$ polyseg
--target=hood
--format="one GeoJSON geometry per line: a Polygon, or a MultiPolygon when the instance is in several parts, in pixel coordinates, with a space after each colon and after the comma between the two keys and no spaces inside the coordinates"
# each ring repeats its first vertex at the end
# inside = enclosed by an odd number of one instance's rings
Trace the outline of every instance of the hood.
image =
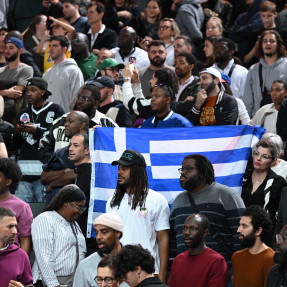
{"type": "Polygon", "coordinates": [[[259,62],[261,63],[264,68],[269,69],[273,69],[280,65],[281,63],[285,61],[286,58],[282,57],[280,58],[272,65],[271,66],[267,65],[263,58],[261,57],[259,62]]]}
{"type": "Polygon", "coordinates": [[[71,58],[70,58],[68,59],[67,59],[58,64],[53,64],[52,68],[48,69],[44,76],[47,74],[47,78],[45,79],[49,82],[48,83],[53,80],[55,81],[59,78],[61,73],[65,73],[65,74],[69,73],[69,71],[75,67],[79,67],[78,66],[75,60],[71,58]]]}
{"type": "Polygon", "coordinates": [[[9,253],[11,253],[19,249],[20,248],[18,244],[16,243],[12,244],[10,244],[8,248],[4,250],[0,251],[0,256],[4,256],[9,253]]]}
{"type": "Polygon", "coordinates": [[[255,0],[253,4],[252,3],[251,7],[246,5],[245,3],[246,7],[248,16],[248,18],[251,17],[256,14],[259,13],[260,7],[260,5],[264,2],[266,1],[264,0],[255,0]]]}
{"type": "Polygon", "coordinates": [[[192,5],[197,7],[198,9],[201,5],[200,2],[197,0],[183,0],[182,2],[178,4],[178,7],[185,4],[192,4],[192,5]]]}
{"type": "Polygon", "coordinates": [[[55,67],[59,66],[57,67],[63,67],[73,65],[77,66],[77,65],[76,61],[72,58],[69,58],[56,65],[55,63],[53,66],[54,67],[55,65],[55,67]]]}

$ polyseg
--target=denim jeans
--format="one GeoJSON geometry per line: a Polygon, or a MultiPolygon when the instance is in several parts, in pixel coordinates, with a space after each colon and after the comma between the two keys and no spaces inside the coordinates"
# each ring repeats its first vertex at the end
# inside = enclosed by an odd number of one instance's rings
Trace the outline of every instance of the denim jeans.
{"type": "Polygon", "coordinates": [[[32,182],[22,181],[21,181],[15,193],[16,196],[22,200],[29,203],[30,202],[44,202],[46,201],[45,197],[46,195],[40,180],[41,179],[32,182]]]}

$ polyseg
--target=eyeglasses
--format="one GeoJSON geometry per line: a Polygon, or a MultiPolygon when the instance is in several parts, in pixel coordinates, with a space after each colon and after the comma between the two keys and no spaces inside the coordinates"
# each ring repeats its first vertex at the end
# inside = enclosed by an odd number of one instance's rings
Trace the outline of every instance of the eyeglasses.
{"type": "Polygon", "coordinates": [[[88,101],[92,101],[92,99],[90,99],[90,98],[86,96],[82,96],[78,95],[77,98],[79,100],[88,101]]]}
{"type": "Polygon", "coordinates": [[[86,207],[81,207],[77,206],[74,202],[70,202],[81,212],[84,212],[86,209],[86,207]]]}
{"type": "Polygon", "coordinates": [[[118,72],[120,72],[120,69],[114,68],[106,68],[103,70],[107,71],[105,70],[109,70],[113,72],[113,73],[118,72]]]}
{"type": "Polygon", "coordinates": [[[198,168],[192,167],[186,166],[188,167],[179,168],[178,171],[180,175],[182,172],[187,173],[192,171],[198,168]]]}
{"type": "Polygon", "coordinates": [[[159,26],[159,30],[167,30],[171,28],[172,27],[168,26],[164,25],[165,26],[159,26]]]}
{"type": "Polygon", "coordinates": [[[115,279],[115,278],[110,277],[106,277],[102,278],[103,277],[96,276],[94,279],[97,284],[102,284],[103,280],[106,284],[112,284],[115,279]]]}
{"type": "Polygon", "coordinates": [[[167,17],[163,19],[162,18],[161,22],[169,21],[170,22],[174,22],[174,19],[172,18],[167,18],[167,17]]]}
{"type": "Polygon", "coordinates": [[[285,242],[286,240],[287,242],[287,236],[286,235],[276,234],[276,242],[281,243],[285,242]]]}
{"type": "Polygon", "coordinates": [[[265,160],[271,159],[273,157],[271,156],[270,156],[263,154],[258,153],[260,152],[254,151],[253,154],[254,157],[261,157],[265,160]]]}

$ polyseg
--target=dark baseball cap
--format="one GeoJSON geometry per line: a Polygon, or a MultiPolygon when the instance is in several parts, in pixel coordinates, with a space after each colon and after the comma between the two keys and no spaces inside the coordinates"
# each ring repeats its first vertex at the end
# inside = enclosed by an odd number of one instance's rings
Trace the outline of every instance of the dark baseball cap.
{"type": "Polygon", "coordinates": [[[107,76],[101,76],[103,77],[99,77],[91,82],[91,84],[99,88],[101,88],[108,87],[113,89],[113,90],[115,89],[115,85],[113,80],[111,80],[113,79],[107,76]]]}
{"type": "Polygon", "coordinates": [[[9,37],[11,38],[7,38],[9,39],[4,42],[6,43],[10,43],[14,44],[17,48],[22,49],[23,49],[24,46],[22,41],[19,39],[15,37],[9,37]]]}
{"type": "Polygon", "coordinates": [[[146,167],[146,163],[144,158],[141,153],[138,152],[134,150],[125,150],[121,156],[120,159],[111,163],[112,165],[116,165],[120,164],[125,166],[129,166],[135,164],[145,167],[146,167]]]}
{"type": "Polygon", "coordinates": [[[45,90],[47,95],[52,95],[52,93],[51,92],[46,89],[48,89],[48,85],[47,81],[42,78],[38,77],[34,77],[29,79],[26,85],[26,87],[29,86],[35,86],[41,89],[41,90],[45,90]]]}

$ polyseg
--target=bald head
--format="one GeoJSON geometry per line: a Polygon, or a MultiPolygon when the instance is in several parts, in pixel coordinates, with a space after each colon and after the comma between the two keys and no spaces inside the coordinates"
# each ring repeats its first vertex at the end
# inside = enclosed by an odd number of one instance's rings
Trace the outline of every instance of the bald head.
{"type": "Polygon", "coordinates": [[[209,225],[209,221],[207,217],[205,215],[197,213],[198,214],[193,214],[186,219],[183,226],[183,236],[185,245],[190,249],[190,254],[193,255],[201,254],[204,251],[206,247],[205,243],[205,239],[208,234],[209,225]]]}
{"type": "Polygon", "coordinates": [[[89,117],[84,112],[78,111],[73,111],[69,113],[66,119],[65,126],[65,133],[66,137],[71,138],[76,134],[79,133],[86,133],[88,132],[89,124],[89,117]]]}
{"type": "Polygon", "coordinates": [[[199,213],[194,213],[196,214],[193,214],[188,217],[187,218],[185,222],[190,221],[191,221],[191,220],[195,222],[201,227],[203,228],[201,229],[209,229],[210,227],[209,219],[203,214],[199,213]]]}
{"type": "Polygon", "coordinates": [[[75,33],[75,34],[72,40],[71,40],[72,56],[78,55],[82,54],[84,58],[85,57],[86,57],[89,52],[89,41],[87,35],[86,35],[82,33],[75,33]]]}
{"type": "Polygon", "coordinates": [[[136,41],[136,39],[137,35],[135,30],[131,27],[127,26],[120,31],[118,41],[118,47],[122,49],[125,49],[133,47],[136,41]]]}
{"type": "Polygon", "coordinates": [[[8,32],[8,34],[6,35],[4,40],[5,42],[12,37],[14,37],[20,39],[22,41],[23,41],[23,37],[21,33],[19,31],[15,30],[8,32]]]}

